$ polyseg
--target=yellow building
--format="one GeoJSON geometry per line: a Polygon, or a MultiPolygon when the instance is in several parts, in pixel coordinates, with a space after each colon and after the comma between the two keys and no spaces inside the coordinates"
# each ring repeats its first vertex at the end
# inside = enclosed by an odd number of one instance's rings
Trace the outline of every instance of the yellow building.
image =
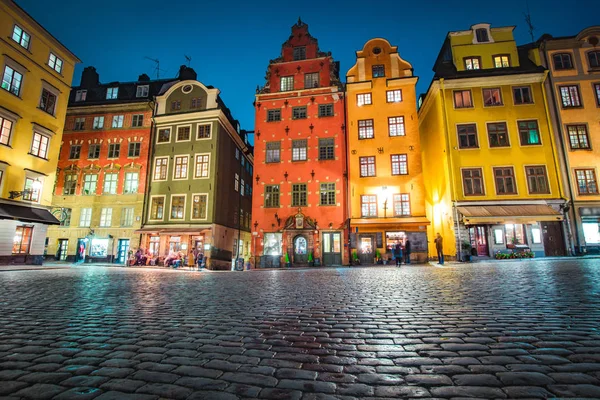
{"type": "Polygon", "coordinates": [[[80,60],[12,0],[0,0],[0,46],[2,77],[0,96],[0,263],[42,263],[45,246],[47,225],[59,223],[49,212],[67,104],[74,67],[80,60]]]}
{"type": "Polygon", "coordinates": [[[350,221],[351,231],[351,246],[363,264],[373,263],[378,251],[383,259],[391,258],[391,248],[398,244],[404,246],[406,239],[410,238],[413,260],[425,261],[427,257],[427,243],[426,230],[429,223],[425,213],[421,150],[417,118],[415,86],[418,78],[413,75],[411,64],[399,57],[397,48],[384,39],[376,38],[367,42],[362,50],[357,52],[357,63],[347,72],[347,105],[350,221]]]}
{"type": "Polygon", "coordinates": [[[567,196],[572,200],[571,215],[573,239],[577,253],[600,253],[600,193],[598,187],[598,179],[600,171],[600,50],[598,46],[600,38],[600,26],[593,26],[583,30],[576,35],[556,38],[546,34],[537,42],[539,46],[541,62],[551,73],[546,85],[552,105],[550,109],[553,114],[558,141],[565,155],[565,171],[567,196]]]}
{"type": "MultiPolygon", "coordinates": [[[[427,214],[431,219],[430,241],[438,231],[444,239],[444,253],[454,259],[459,252],[480,257],[492,257],[499,253],[522,255],[564,255],[566,238],[563,225],[565,201],[560,179],[560,166],[547,106],[547,94],[544,89],[547,71],[536,63],[537,51],[517,47],[513,37],[513,27],[491,28],[489,24],[477,24],[468,30],[449,33],[434,65],[434,78],[426,94],[420,100],[419,121],[427,195],[427,214]]],[[[430,255],[435,256],[435,247],[430,243],[430,255]]]]}

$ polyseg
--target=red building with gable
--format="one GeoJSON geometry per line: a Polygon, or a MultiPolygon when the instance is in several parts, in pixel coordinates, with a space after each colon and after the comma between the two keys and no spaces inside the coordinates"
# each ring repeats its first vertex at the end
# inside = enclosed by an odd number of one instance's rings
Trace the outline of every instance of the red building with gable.
{"type": "Polygon", "coordinates": [[[280,57],[270,62],[267,71],[265,87],[257,89],[255,104],[255,161],[254,178],[256,182],[253,200],[254,253],[257,267],[273,267],[288,262],[295,266],[310,265],[337,265],[348,264],[347,195],[347,178],[345,124],[345,101],[343,87],[339,79],[339,62],[334,61],[330,53],[320,52],[317,40],[308,33],[308,25],[299,20],[292,28],[292,34],[283,45],[280,57]]]}

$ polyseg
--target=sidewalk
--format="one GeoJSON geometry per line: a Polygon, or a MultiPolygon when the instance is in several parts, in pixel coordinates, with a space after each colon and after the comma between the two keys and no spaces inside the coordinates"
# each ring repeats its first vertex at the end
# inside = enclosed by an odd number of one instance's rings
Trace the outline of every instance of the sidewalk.
{"type": "Polygon", "coordinates": [[[429,264],[434,267],[439,268],[451,268],[463,266],[464,267],[479,264],[488,264],[493,263],[497,264],[511,262],[532,262],[555,261],[572,261],[592,259],[600,259],[600,255],[587,255],[585,256],[575,256],[553,257],[547,257],[512,259],[498,259],[492,258],[479,260],[475,260],[470,262],[452,261],[446,261],[444,265],[440,265],[435,261],[430,261],[429,264]]]}

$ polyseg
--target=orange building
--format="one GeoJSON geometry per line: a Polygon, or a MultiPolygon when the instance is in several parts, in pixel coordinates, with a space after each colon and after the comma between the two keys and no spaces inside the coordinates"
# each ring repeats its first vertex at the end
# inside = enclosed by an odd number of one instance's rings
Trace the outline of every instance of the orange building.
{"type": "Polygon", "coordinates": [[[374,263],[375,258],[391,259],[391,248],[398,244],[404,246],[407,238],[411,240],[412,260],[423,261],[427,260],[427,237],[426,232],[428,223],[424,203],[424,189],[418,121],[417,117],[415,88],[418,78],[413,75],[411,64],[399,57],[397,48],[384,39],[376,38],[367,42],[362,50],[357,52],[357,61],[347,74],[347,82],[349,189],[351,240],[352,251],[362,264],[374,263]]]}
{"type": "Polygon", "coordinates": [[[292,28],[292,34],[282,47],[281,56],[271,62],[268,67],[265,86],[257,91],[255,103],[255,159],[254,178],[256,182],[253,200],[254,254],[256,267],[273,267],[288,262],[294,265],[339,265],[348,263],[346,195],[346,160],[344,91],[339,79],[339,63],[333,60],[330,53],[320,52],[317,40],[308,33],[308,25],[299,20],[292,28]]]}

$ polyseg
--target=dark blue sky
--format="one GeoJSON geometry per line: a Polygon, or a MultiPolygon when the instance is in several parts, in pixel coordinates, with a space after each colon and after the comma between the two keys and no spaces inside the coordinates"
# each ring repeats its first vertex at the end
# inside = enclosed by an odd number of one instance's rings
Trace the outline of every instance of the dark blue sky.
{"type": "MultiPolygon", "coordinates": [[[[448,31],[468,29],[474,23],[488,22],[495,26],[516,25],[515,35],[519,45],[530,40],[524,20],[525,2],[521,0],[507,0],[499,2],[471,1],[412,1],[382,0],[378,1],[334,0],[314,2],[268,2],[240,0],[227,1],[205,0],[102,0],[98,1],[64,0],[49,2],[42,0],[17,0],[19,4],[60,40],[84,62],[75,69],[74,85],[78,85],[82,68],[91,65],[96,67],[102,82],[133,81],[143,72],[153,77],[154,65],[146,56],[161,60],[161,77],[173,77],[185,62],[184,54],[192,57],[191,66],[197,71],[199,81],[220,88],[222,97],[244,129],[254,129],[254,110],[252,106],[256,85],[262,85],[269,60],[278,56],[283,42],[289,37],[291,27],[300,16],[308,24],[311,34],[318,39],[321,51],[331,51],[335,59],[341,62],[341,74],[343,77],[355,61],[355,51],[361,49],[365,42],[374,37],[384,37],[397,46],[401,57],[412,63],[416,75],[420,77],[417,89],[418,93],[426,91],[432,76],[431,68],[448,31]]],[[[554,36],[574,35],[587,26],[599,23],[595,0],[528,0],[537,38],[543,33],[550,33],[554,36]]]]}

